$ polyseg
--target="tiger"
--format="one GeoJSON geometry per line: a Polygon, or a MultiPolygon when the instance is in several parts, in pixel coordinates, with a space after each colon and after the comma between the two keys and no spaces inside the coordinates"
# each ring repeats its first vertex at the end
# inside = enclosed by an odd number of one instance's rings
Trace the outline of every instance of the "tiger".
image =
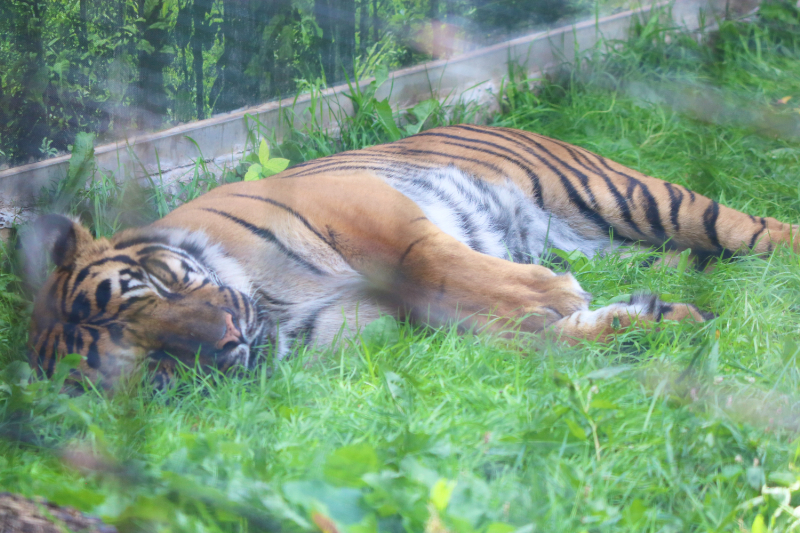
{"type": "Polygon", "coordinates": [[[579,251],[590,258],[621,247],[654,246],[676,253],[688,249],[700,259],[769,252],[782,243],[800,252],[799,226],[739,212],[683,187],[648,176],[585,149],[529,131],[467,124],[434,128],[397,141],[300,163],[270,178],[224,184],[183,205],[148,226],[126,229],[108,238],[95,239],[87,228],[64,215],[42,215],[33,227],[55,267],[35,298],[29,338],[30,364],[50,376],[58,360],[69,354],[80,354],[79,376],[108,388],[143,364],[167,381],[175,365],[199,364],[225,372],[253,367],[271,356],[280,361],[304,346],[332,346],[346,338],[356,339],[363,325],[385,315],[436,326],[451,323],[475,331],[504,334],[510,331],[549,335],[573,345],[586,340],[603,342],[636,325],[647,328],[664,320],[705,322],[712,316],[691,303],[668,303],[646,292],[591,310],[591,297],[570,272],[557,273],[540,263],[552,250],[579,251]]]}

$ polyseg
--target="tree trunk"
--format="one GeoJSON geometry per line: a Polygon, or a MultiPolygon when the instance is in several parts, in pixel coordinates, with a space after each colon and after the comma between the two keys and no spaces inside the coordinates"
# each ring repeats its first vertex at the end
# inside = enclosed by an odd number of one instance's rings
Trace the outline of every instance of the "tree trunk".
{"type": "Polygon", "coordinates": [[[127,44],[122,40],[123,30],[126,20],[128,5],[128,0],[117,0],[114,19],[115,31],[119,33],[122,42],[116,43],[114,50],[114,59],[118,66],[116,70],[117,79],[113,80],[125,88],[118,103],[113,106],[112,111],[114,123],[115,136],[123,135],[129,128],[131,120],[131,110],[126,99],[126,93],[128,96],[133,88],[130,84],[130,78],[123,74],[122,64],[130,53],[132,39],[129,38],[127,44]]]}
{"type": "Polygon", "coordinates": [[[23,89],[23,94],[16,97],[20,108],[17,114],[17,130],[14,136],[17,146],[17,162],[25,163],[39,158],[39,148],[44,138],[48,136],[50,129],[47,122],[47,112],[43,103],[45,94],[50,82],[41,83],[48,78],[47,71],[44,60],[44,46],[42,33],[45,10],[45,3],[38,0],[34,0],[28,4],[31,12],[22,15],[20,22],[24,55],[27,59],[20,83],[23,89]]]}
{"type": "Polygon", "coordinates": [[[372,0],[372,42],[376,44],[379,40],[379,25],[378,4],[378,0],[372,0]]]}
{"type": "Polygon", "coordinates": [[[368,40],[369,24],[370,17],[369,16],[369,8],[370,0],[360,0],[359,17],[359,46],[362,57],[366,59],[369,44],[368,40]]]}
{"type": "Polygon", "coordinates": [[[88,52],[88,27],[87,0],[80,0],[79,5],[79,16],[80,18],[78,28],[78,37],[80,49],[84,52],[88,52]]]}
{"type": "Polygon", "coordinates": [[[203,61],[203,50],[210,47],[213,43],[213,35],[205,19],[211,9],[213,4],[213,0],[193,0],[192,11],[192,23],[193,29],[191,41],[191,45],[193,57],[193,67],[195,78],[195,92],[196,110],[197,118],[201,119],[205,118],[205,99],[203,61]]]}
{"type": "Polygon", "coordinates": [[[149,45],[139,50],[138,59],[137,104],[137,112],[138,116],[137,127],[147,130],[154,130],[160,128],[168,109],[168,101],[163,78],[163,70],[167,65],[170,57],[161,50],[168,44],[169,36],[167,29],[151,27],[157,22],[162,22],[159,18],[164,0],[159,0],[149,5],[150,9],[146,11],[147,3],[143,0],[139,0],[138,5],[139,26],[141,39],[149,45]]]}
{"type": "Polygon", "coordinates": [[[211,100],[216,102],[215,111],[228,111],[248,105],[258,93],[258,82],[246,73],[247,67],[255,52],[260,41],[260,37],[255,30],[255,24],[262,21],[256,19],[252,9],[260,4],[260,0],[223,0],[223,11],[222,34],[224,50],[217,64],[218,74],[211,92],[211,100]]]}
{"type": "Polygon", "coordinates": [[[337,35],[338,46],[337,47],[337,65],[340,75],[348,74],[352,77],[353,71],[354,59],[356,55],[356,5],[355,0],[338,0],[338,18],[339,24],[337,35]]]}
{"type": "Polygon", "coordinates": [[[336,52],[334,40],[335,27],[332,6],[336,0],[315,0],[314,9],[315,20],[322,31],[322,36],[320,42],[319,51],[323,73],[327,83],[330,86],[334,84],[336,72],[336,52]]]}

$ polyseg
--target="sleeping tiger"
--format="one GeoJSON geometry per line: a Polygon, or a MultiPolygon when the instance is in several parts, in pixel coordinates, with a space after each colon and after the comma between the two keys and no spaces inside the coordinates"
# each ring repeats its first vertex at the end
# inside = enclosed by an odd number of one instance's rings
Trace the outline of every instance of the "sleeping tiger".
{"type": "Polygon", "coordinates": [[[47,245],[56,268],[36,297],[30,336],[30,362],[48,375],[64,354],[81,353],[80,374],[107,387],[144,362],[163,380],[180,361],[223,369],[254,366],[267,353],[283,359],[301,343],[325,345],[357,332],[360,326],[386,313],[435,324],[456,320],[467,327],[501,332],[512,326],[526,332],[549,331],[570,343],[589,338],[602,341],[633,324],[689,319],[701,322],[710,317],[691,304],[669,304],[647,295],[591,310],[590,297],[571,274],[558,274],[536,263],[551,249],[578,250],[590,257],[616,246],[640,243],[679,251],[688,248],[701,257],[768,252],[782,242],[800,251],[799,226],[741,213],[677,185],[649,177],[579,147],[533,133],[503,128],[463,125],[433,129],[399,141],[303,163],[269,179],[223,185],[182,206],[150,226],[124,230],[110,239],[94,239],[86,228],[59,214],[40,217],[34,230],[47,245]]]}

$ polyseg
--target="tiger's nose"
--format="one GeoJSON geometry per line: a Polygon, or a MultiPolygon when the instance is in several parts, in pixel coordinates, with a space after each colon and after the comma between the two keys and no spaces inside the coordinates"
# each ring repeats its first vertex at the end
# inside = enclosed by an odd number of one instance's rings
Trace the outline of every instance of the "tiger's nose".
{"type": "Polygon", "coordinates": [[[226,331],[216,345],[216,349],[223,349],[228,343],[233,342],[237,344],[240,344],[244,342],[243,336],[241,332],[234,323],[234,319],[233,314],[229,312],[225,312],[225,319],[226,331]]]}

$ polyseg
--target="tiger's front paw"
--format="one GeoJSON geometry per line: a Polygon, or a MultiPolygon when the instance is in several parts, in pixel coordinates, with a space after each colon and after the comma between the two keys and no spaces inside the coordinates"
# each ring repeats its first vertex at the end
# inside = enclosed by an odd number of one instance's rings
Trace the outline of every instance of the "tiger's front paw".
{"type": "Polygon", "coordinates": [[[702,322],[714,318],[714,314],[701,312],[696,306],[689,304],[664,302],[654,295],[650,294],[639,294],[631,297],[630,301],[612,304],[593,311],[581,310],[555,323],[552,327],[561,333],[569,343],[573,343],[582,339],[595,340],[606,342],[613,335],[626,330],[635,325],[648,326],[666,320],[680,321],[688,319],[698,322],[702,322]]]}
{"type": "Polygon", "coordinates": [[[631,297],[630,303],[626,304],[636,311],[637,316],[641,316],[642,319],[649,322],[659,322],[662,320],[667,320],[680,321],[686,319],[691,319],[697,322],[702,322],[714,318],[714,314],[701,311],[698,307],[692,304],[676,303],[669,303],[661,301],[656,295],[648,294],[638,294],[631,297]]]}
{"type": "Polygon", "coordinates": [[[783,223],[773,218],[766,218],[766,229],[769,238],[765,240],[766,248],[762,250],[758,248],[765,248],[761,243],[755,245],[754,252],[772,251],[778,245],[786,245],[791,247],[796,253],[800,253],[800,225],[783,223]]]}
{"type": "Polygon", "coordinates": [[[505,315],[522,317],[522,329],[530,331],[537,331],[566,317],[583,310],[587,310],[592,298],[591,294],[583,290],[571,273],[561,275],[554,275],[545,279],[539,279],[520,288],[514,303],[506,310],[505,315]]]}

